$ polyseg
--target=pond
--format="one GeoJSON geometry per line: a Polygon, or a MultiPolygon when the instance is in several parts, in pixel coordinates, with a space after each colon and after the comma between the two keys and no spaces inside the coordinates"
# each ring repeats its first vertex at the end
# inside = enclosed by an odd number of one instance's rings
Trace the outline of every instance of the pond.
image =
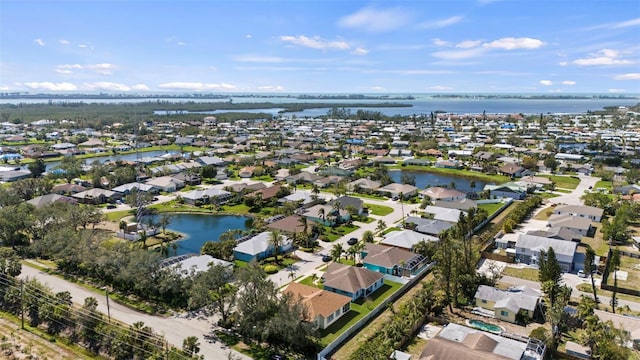
{"type": "Polygon", "coordinates": [[[242,216],[226,215],[194,214],[171,214],[172,219],[167,229],[175,231],[184,235],[185,237],[177,242],[178,246],[177,255],[192,253],[199,254],[202,246],[206,241],[217,241],[221,234],[226,231],[235,229],[246,230],[252,218],[242,216]]]}
{"type": "MultiPolygon", "coordinates": [[[[98,160],[101,164],[102,163],[121,160],[122,161],[134,161],[138,158],[151,157],[158,157],[166,154],[171,151],[159,150],[155,150],[151,151],[146,151],[148,152],[141,151],[137,154],[135,153],[131,153],[119,155],[110,155],[100,156],[89,158],[83,159],[85,164],[91,164],[98,160]]],[[[47,162],[46,167],[47,171],[52,169],[59,165],[60,165],[60,161],[56,161],[52,162],[47,162]]]]}
{"type": "Polygon", "coordinates": [[[393,181],[401,183],[402,174],[406,174],[415,178],[415,186],[420,189],[424,189],[428,186],[433,187],[439,186],[440,187],[450,187],[451,182],[455,182],[455,189],[464,192],[477,192],[481,191],[487,183],[483,181],[473,179],[464,177],[459,177],[448,175],[425,172],[400,170],[401,171],[389,171],[389,174],[393,180],[393,181]],[[471,182],[475,182],[475,187],[471,187],[471,182]]]}

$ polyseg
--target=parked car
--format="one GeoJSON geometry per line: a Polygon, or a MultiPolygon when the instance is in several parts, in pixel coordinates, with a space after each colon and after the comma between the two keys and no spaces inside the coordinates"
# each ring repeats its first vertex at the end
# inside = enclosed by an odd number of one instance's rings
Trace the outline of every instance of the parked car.
{"type": "Polygon", "coordinates": [[[578,270],[577,275],[582,278],[585,278],[586,276],[586,275],[583,270],[578,270]]]}
{"type": "Polygon", "coordinates": [[[332,257],[328,255],[323,255],[322,257],[322,261],[325,262],[330,262],[332,259],[332,257]]]}
{"type": "Polygon", "coordinates": [[[353,237],[351,238],[347,241],[348,246],[349,245],[355,245],[358,241],[358,239],[353,237]]]}
{"type": "Polygon", "coordinates": [[[108,209],[115,209],[117,206],[114,204],[109,204],[105,207],[108,209]]]}

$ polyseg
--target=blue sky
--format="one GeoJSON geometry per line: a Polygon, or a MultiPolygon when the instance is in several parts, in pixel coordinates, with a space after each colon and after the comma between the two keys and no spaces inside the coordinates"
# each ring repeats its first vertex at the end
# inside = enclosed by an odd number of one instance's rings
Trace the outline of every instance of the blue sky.
{"type": "Polygon", "coordinates": [[[589,93],[640,94],[640,2],[636,0],[576,0],[372,1],[134,1],[29,1],[1,0],[0,9],[0,91],[64,92],[207,92],[436,93],[589,93]]]}

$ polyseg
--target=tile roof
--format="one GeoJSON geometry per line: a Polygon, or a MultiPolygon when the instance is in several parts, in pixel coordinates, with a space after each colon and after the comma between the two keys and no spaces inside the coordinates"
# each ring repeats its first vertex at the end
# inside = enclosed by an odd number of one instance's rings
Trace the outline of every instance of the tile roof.
{"type": "Polygon", "coordinates": [[[285,293],[290,293],[296,300],[298,297],[302,298],[302,303],[306,305],[309,312],[309,318],[312,319],[319,315],[325,318],[327,317],[351,302],[351,298],[343,295],[295,282],[291,282],[284,290],[285,293]]]}

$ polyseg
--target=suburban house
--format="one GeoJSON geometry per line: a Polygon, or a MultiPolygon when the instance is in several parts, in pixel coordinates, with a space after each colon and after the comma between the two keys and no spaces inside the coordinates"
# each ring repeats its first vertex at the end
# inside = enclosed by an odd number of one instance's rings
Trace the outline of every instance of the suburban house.
{"type": "Polygon", "coordinates": [[[523,359],[532,360],[542,360],[546,349],[544,343],[535,339],[528,339],[528,342],[523,342],[453,323],[450,323],[435,336],[428,341],[418,360],[519,360],[523,359]]]}
{"type": "Polygon", "coordinates": [[[582,236],[589,236],[592,231],[591,220],[587,218],[581,217],[565,214],[554,214],[549,217],[548,222],[548,226],[552,228],[566,229],[582,236]]]}
{"type": "Polygon", "coordinates": [[[295,192],[289,195],[279,199],[277,202],[280,204],[284,204],[288,202],[300,202],[302,206],[308,206],[317,201],[311,193],[305,192],[299,191],[301,192],[295,192]]]}
{"type": "Polygon", "coordinates": [[[521,200],[525,198],[527,194],[527,187],[523,186],[513,183],[506,183],[501,185],[491,185],[489,184],[485,185],[484,190],[489,192],[492,197],[512,198],[517,200],[521,200]]]}
{"type": "Polygon", "coordinates": [[[325,329],[345,314],[350,311],[351,301],[350,297],[333,292],[295,282],[291,282],[283,291],[283,292],[292,296],[295,300],[300,299],[302,303],[307,309],[307,321],[313,323],[314,327],[320,329],[325,329]]]}
{"type": "Polygon", "coordinates": [[[515,258],[517,262],[533,265],[538,265],[541,252],[547,252],[550,247],[554,248],[555,255],[563,272],[571,272],[574,268],[574,259],[577,246],[576,242],[548,238],[523,234],[520,234],[515,245],[516,251],[515,258]]]}
{"type": "MultiPolygon", "coordinates": [[[[254,197],[260,195],[262,200],[270,200],[278,195],[283,186],[279,185],[274,185],[274,186],[259,188],[261,189],[257,189],[253,192],[246,195],[248,197],[254,197]]],[[[264,184],[262,183],[256,183],[259,184],[264,184]]]]}
{"type": "Polygon", "coordinates": [[[366,192],[372,192],[376,191],[381,187],[381,183],[377,181],[371,180],[366,178],[362,178],[353,181],[347,184],[347,189],[350,191],[358,192],[358,190],[366,192]]]}
{"type": "Polygon", "coordinates": [[[430,205],[425,208],[425,213],[433,215],[433,219],[438,220],[454,223],[458,222],[461,214],[464,213],[460,210],[456,209],[446,208],[430,205]]]}
{"type": "MultiPolygon", "coordinates": [[[[247,262],[258,261],[273,255],[275,254],[275,247],[271,244],[272,237],[272,233],[267,231],[257,234],[257,235],[239,243],[233,250],[234,259],[247,262]]],[[[281,254],[291,249],[294,246],[290,238],[280,234],[281,244],[279,248],[279,253],[281,254]]]]}
{"type": "Polygon", "coordinates": [[[427,259],[423,256],[397,247],[367,243],[361,255],[364,268],[381,273],[396,276],[406,276],[415,275],[427,263],[427,259]]]}
{"type": "Polygon", "coordinates": [[[328,204],[319,204],[311,207],[305,210],[301,215],[311,220],[326,226],[333,226],[337,223],[343,223],[349,221],[351,217],[350,213],[344,209],[340,209],[338,210],[332,206],[328,204]]]}
{"type": "Polygon", "coordinates": [[[364,210],[364,203],[361,199],[349,196],[342,196],[338,198],[329,202],[329,205],[334,205],[332,204],[338,203],[341,209],[349,210],[349,207],[353,209],[357,215],[362,215],[364,210]]]}
{"type": "Polygon", "coordinates": [[[248,178],[252,177],[254,172],[256,168],[255,166],[248,166],[239,170],[238,175],[239,177],[244,178],[248,178]]]}
{"type": "Polygon", "coordinates": [[[475,305],[483,309],[490,310],[496,319],[515,323],[521,321],[519,317],[524,316],[528,318],[533,318],[536,310],[538,308],[540,297],[540,293],[533,289],[525,287],[514,287],[507,290],[503,290],[484,285],[480,285],[477,290],[475,296],[475,305]]]}
{"type": "Polygon", "coordinates": [[[546,230],[530,230],[525,234],[544,237],[562,240],[569,241],[575,241],[580,242],[582,238],[582,235],[563,227],[553,227],[546,230]]]}
{"type": "Polygon", "coordinates": [[[441,187],[430,187],[420,192],[421,195],[429,197],[432,200],[439,200],[449,202],[464,200],[466,198],[466,194],[462,192],[458,191],[454,189],[448,189],[441,187]]]}
{"type": "Polygon", "coordinates": [[[328,265],[327,270],[322,277],[324,289],[336,293],[350,297],[353,302],[361,297],[365,297],[370,295],[383,285],[384,279],[381,273],[358,267],[345,265],[333,262],[328,265]]]}
{"type": "Polygon", "coordinates": [[[208,188],[204,190],[195,190],[183,193],[180,195],[186,204],[187,203],[193,205],[198,203],[207,204],[215,203],[213,204],[221,204],[226,202],[232,195],[230,192],[224,190],[213,188],[208,188]]]}
{"type": "Polygon", "coordinates": [[[381,187],[377,190],[380,193],[387,194],[392,197],[399,197],[401,193],[405,199],[413,196],[417,194],[418,188],[412,185],[396,183],[392,183],[385,186],[381,187]]]}
{"type": "Polygon", "coordinates": [[[379,243],[383,245],[391,246],[407,250],[412,251],[414,246],[422,241],[438,241],[438,237],[427,235],[411,230],[403,230],[401,231],[394,231],[386,234],[384,239],[379,243]]]}
{"type": "MultiPolygon", "coordinates": [[[[297,215],[293,215],[285,217],[282,215],[276,217],[272,220],[267,221],[267,227],[271,229],[278,230],[289,234],[300,233],[304,233],[304,226],[301,220],[300,221],[301,217],[297,215]]],[[[311,227],[309,223],[307,227],[307,232],[311,232],[311,227]]]]}
{"type": "Polygon", "coordinates": [[[423,217],[408,216],[405,221],[405,226],[408,228],[413,228],[413,230],[419,233],[429,235],[437,240],[437,236],[442,232],[445,231],[454,225],[455,223],[446,221],[440,220],[421,218],[423,217]]]}
{"type": "Polygon", "coordinates": [[[122,194],[112,191],[104,189],[97,188],[93,188],[72,195],[72,197],[79,200],[79,202],[90,204],[101,204],[109,202],[114,202],[118,199],[122,198],[122,194]]]}
{"type": "Polygon", "coordinates": [[[39,196],[35,198],[29,200],[26,202],[38,208],[52,203],[59,202],[68,203],[73,205],[77,205],[77,200],[73,198],[66,196],[57,194],[53,193],[55,194],[50,194],[39,196]]]}
{"type": "Polygon", "coordinates": [[[477,208],[477,203],[473,200],[468,199],[464,199],[459,201],[441,201],[439,200],[433,201],[433,205],[440,207],[456,209],[464,211],[468,211],[473,208],[477,208]]]}
{"type": "Polygon", "coordinates": [[[124,195],[128,195],[136,189],[141,192],[145,192],[153,194],[159,193],[159,189],[150,184],[133,182],[135,183],[129,183],[118,186],[113,188],[112,191],[118,192],[124,195]]]}
{"type": "MultiPolygon", "coordinates": [[[[177,262],[172,262],[165,266],[170,266],[176,271],[186,276],[205,271],[214,266],[221,266],[225,268],[229,274],[233,271],[233,263],[223,260],[215,258],[210,255],[198,255],[194,256],[186,255],[181,255],[176,258],[177,262]]],[[[165,265],[161,261],[161,266],[165,265]]]]}
{"type": "Polygon", "coordinates": [[[524,176],[532,175],[531,171],[528,170],[514,163],[508,163],[499,168],[499,172],[504,175],[509,176],[513,178],[520,178],[524,176]]]}
{"type": "Polygon", "coordinates": [[[581,205],[583,206],[573,205],[563,205],[561,206],[557,206],[554,210],[554,214],[561,215],[570,215],[578,217],[586,218],[592,221],[596,222],[600,222],[603,216],[604,210],[596,207],[581,205]]]}
{"type": "Polygon", "coordinates": [[[185,183],[182,181],[169,176],[161,176],[163,177],[158,177],[147,180],[146,184],[153,186],[165,192],[174,192],[185,187],[185,183]]]}
{"type": "Polygon", "coordinates": [[[594,309],[594,314],[604,323],[611,321],[615,327],[624,331],[629,337],[629,341],[625,345],[628,347],[638,350],[640,349],[640,319],[636,317],[627,316],[619,314],[616,314],[600,310],[594,309]]]}

